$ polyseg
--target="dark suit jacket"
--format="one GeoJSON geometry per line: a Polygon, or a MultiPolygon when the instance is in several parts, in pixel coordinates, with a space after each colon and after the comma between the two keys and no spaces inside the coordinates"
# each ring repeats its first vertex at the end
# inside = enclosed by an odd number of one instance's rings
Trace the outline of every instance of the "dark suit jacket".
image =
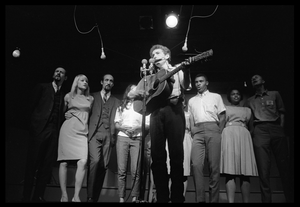
{"type": "MultiPolygon", "coordinates": [[[[94,97],[94,100],[91,112],[89,118],[89,133],[88,135],[90,141],[94,135],[97,131],[102,112],[102,105],[103,103],[100,91],[93,93],[90,94],[94,97]]],[[[107,99],[107,104],[109,104],[109,114],[110,130],[111,136],[110,138],[112,143],[115,143],[116,131],[114,121],[115,116],[117,108],[120,104],[120,100],[115,97],[112,94],[108,100],[107,99]]]]}
{"type": "MultiPolygon", "coordinates": [[[[45,127],[51,114],[53,108],[55,91],[53,87],[51,82],[49,83],[41,83],[36,86],[33,92],[31,107],[31,132],[32,132],[37,136],[45,127]]],[[[65,93],[61,90],[59,114],[58,129],[58,131],[64,119],[63,107],[64,105],[64,100],[65,93]]]]}

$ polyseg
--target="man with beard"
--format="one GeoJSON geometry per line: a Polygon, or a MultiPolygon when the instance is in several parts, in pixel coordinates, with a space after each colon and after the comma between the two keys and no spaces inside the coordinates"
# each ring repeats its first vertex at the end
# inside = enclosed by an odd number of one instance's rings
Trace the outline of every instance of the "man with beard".
{"type": "Polygon", "coordinates": [[[31,117],[29,133],[30,133],[26,167],[23,192],[23,202],[45,202],[43,197],[47,184],[51,177],[52,173],[52,168],[56,160],[58,144],[58,135],[60,127],[64,119],[63,108],[64,104],[63,100],[65,93],[60,90],[63,83],[67,78],[65,68],[59,67],[55,69],[53,76],[53,81],[48,83],[41,83],[37,85],[32,94],[31,117]],[[32,199],[31,198],[32,191],[35,177],[36,178],[35,187],[32,199]]]}
{"type": "Polygon", "coordinates": [[[101,81],[102,90],[91,94],[94,98],[92,109],[90,115],[89,125],[88,144],[89,157],[88,158],[87,186],[87,202],[97,202],[99,198],[102,188],[105,177],[107,171],[112,147],[115,145],[116,139],[115,141],[116,133],[114,120],[117,108],[120,104],[120,100],[115,97],[111,94],[111,90],[114,85],[114,77],[110,74],[106,74],[101,81]]]}

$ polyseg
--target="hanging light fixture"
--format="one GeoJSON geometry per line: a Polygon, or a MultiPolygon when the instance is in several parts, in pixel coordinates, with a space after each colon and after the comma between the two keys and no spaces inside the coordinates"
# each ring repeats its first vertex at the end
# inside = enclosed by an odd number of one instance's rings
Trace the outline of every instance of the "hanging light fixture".
{"type": "Polygon", "coordinates": [[[171,14],[166,15],[166,19],[165,22],[168,29],[172,29],[176,28],[179,22],[179,15],[178,15],[173,12],[169,13],[171,14]]]}

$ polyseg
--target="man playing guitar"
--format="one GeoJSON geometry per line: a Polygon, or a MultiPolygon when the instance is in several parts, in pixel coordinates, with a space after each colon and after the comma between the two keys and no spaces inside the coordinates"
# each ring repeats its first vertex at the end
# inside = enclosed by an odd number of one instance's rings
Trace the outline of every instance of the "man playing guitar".
{"type": "MultiPolygon", "coordinates": [[[[183,182],[183,160],[184,156],[183,151],[183,142],[185,130],[185,118],[182,103],[184,96],[184,90],[191,90],[191,80],[189,68],[185,67],[181,70],[180,70],[174,74],[163,83],[159,83],[156,87],[158,87],[162,84],[164,84],[163,88],[170,92],[160,92],[163,94],[167,94],[169,96],[154,101],[159,102],[153,110],[151,110],[150,123],[151,151],[152,162],[151,167],[153,174],[154,183],[156,188],[157,196],[157,202],[163,202],[182,203],[185,199],[183,195],[183,191],[184,187],[183,182]],[[169,180],[166,163],[167,157],[166,151],[165,149],[166,141],[167,139],[171,169],[170,175],[172,184],[169,193],[169,188],[168,186],[169,180]]],[[[170,72],[176,68],[171,66],[169,62],[171,58],[171,51],[166,47],[162,45],[154,45],[150,50],[150,55],[154,60],[154,64],[157,69],[157,75],[161,70],[164,74],[170,72]]],[[[135,97],[142,95],[143,91],[137,91],[127,94],[131,97],[135,97]]],[[[158,78],[154,75],[151,75],[150,78],[158,78]]],[[[189,65],[188,62],[185,66],[189,65]]]]}

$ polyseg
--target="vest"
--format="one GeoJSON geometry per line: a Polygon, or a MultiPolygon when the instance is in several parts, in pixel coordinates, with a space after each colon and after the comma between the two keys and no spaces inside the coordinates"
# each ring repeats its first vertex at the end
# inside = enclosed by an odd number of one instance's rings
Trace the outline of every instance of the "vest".
{"type": "Polygon", "coordinates": [[[102,112],[100,117],[101,117],[99,122],[99,126],[101,126],[103,123],[104,128],[107,129],[109,128],[110,124],[109,120],[110,118],[110,108],[109,104],[110,100],[109,98],[106,102],[107,103],[103,103],[102,108],[102,112]]]}
{"type": "Polygon", "coordinates": [[[60,98],[61,94],[60,90],[56,93],[55,93],[54,97],[54,101],[52,111],[50,117],[49,122],[54,124],[58,124],[59,111],[60,107],[60,98]]]}

